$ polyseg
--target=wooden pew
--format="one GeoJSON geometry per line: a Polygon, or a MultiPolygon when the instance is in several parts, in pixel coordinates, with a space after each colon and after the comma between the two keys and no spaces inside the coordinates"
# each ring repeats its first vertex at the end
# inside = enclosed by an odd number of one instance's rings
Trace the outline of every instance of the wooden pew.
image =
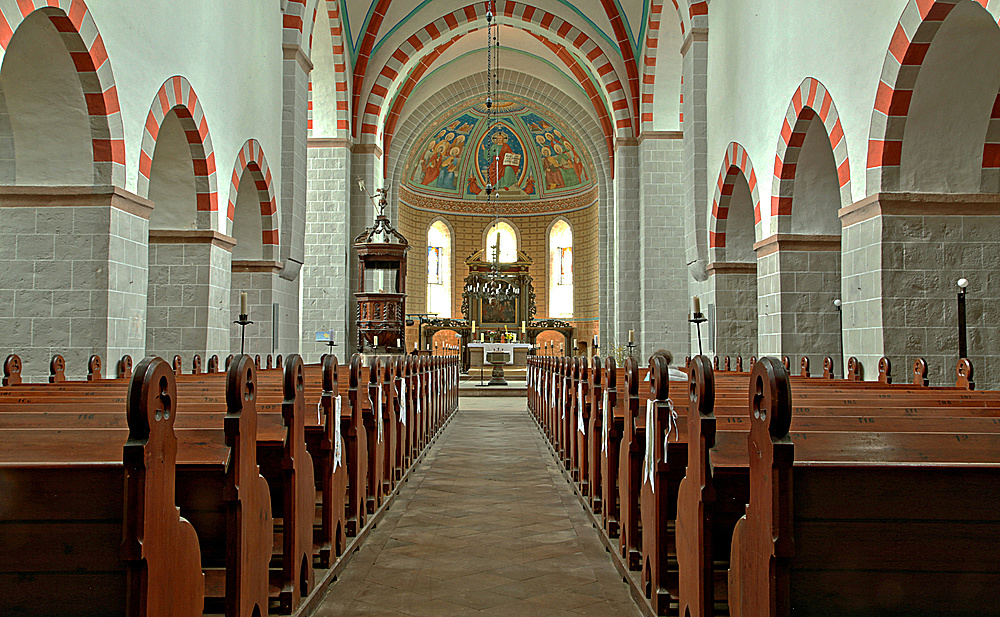
{"type": "Polygon", "coordinates": [[[127,406],[128,431],[76,431],[63,441],[67,448],[48,441],[46,431],[0,430],[0,522],[0,615],[57,615],[198,616],[203,612],[204,583],[197,537],[191,524],[179,516],[175,500],[174,466],[178,444],[174,435],[173,380],[169,367],[160,359],[151,359],[141,364],[131,381],[127,406]]]}
{"type": "MultiPolygon", "coordinates": [[[[845,614],[980,615],[996,611],[996,581],[1000,580],[998,495],[1000,486],[1000,438],[997,434],[881,433],[815,432],[798,439],[789,436],[792,408],[788,377],[777,363],[763,358],[753,372],[753,386],[759,392],[751,402],[750,457],[750,499],[745,517],[738,522],[733,534],[729,583],[730,610],[733,615],[845,614]],[[873,439],[884,446],[872,450],[873,439]]],[[[721,454],[712,459],[717,467],[725,463],[721,454]]]]}
{"type": "Polygon", "coordinates": [[[602,440],[600,461],[601,469],[602,520],[604,531],[609,538],[618,538],[620,533],[619,475],[620,465],[620,450],[624,427],[624,412],[618,398],[618,371],[614,357],[608,356],[604,362],[604,386],[600,408],[602,428],[602,440]]]}
{"type": "Polygon", "coordinates": [[[593,513],[602,514],[602,508],[601,456],[603,429],[601,410],[603,386],[601,377],[603,370],[599,356],[593,356],[590,361],[585,399],[588,413],[585,420],[587,429],[584,440],[584,448],[586,452],[587,468],[586,477],[589,484],[589,503],[593,513]]]}

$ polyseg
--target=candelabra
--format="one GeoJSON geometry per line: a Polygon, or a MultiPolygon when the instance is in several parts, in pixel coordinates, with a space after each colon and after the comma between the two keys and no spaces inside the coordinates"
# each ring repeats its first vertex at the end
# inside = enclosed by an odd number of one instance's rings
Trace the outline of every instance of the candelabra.
{"type": "Polygon", "coordinates": [[[696,325],[697,336],[699,348],[699,355],[703,355],[701,331],[700,328],[701,324],[707,322],[707,318],[699,311],[692,313],[688,321],[696,325]]]}
{"type": "Polygon", "coordinates": [[[241,313],[238,320],[232,322],[241,326],[241,347],[240,351],[241,355],[245,353],[245,326],[255,323],[248,319],[248,313],[241,313]]]}

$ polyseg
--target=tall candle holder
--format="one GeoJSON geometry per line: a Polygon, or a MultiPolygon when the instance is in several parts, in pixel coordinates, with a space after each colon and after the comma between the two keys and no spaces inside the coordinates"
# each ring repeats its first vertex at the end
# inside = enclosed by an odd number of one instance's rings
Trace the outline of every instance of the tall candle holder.
{"type": "Polygon", "coordinates": [[[629,358],[634,357],[634,350],[637,346],[631,341],[629,341],[626,346],[627,346],[628,350],[628,354],[629,358]]]}
{"type": "Polygon", "coordinates": [[[244,349],[245,347],[245,327],[254,323],[253,321],[249,320],[247,313],[241,313],[238,320],[232,322],[241,326],[241,355],[245,353],[244,349]]]}
{"type": "Polygon", "coordinates": [[[696,325],[697,336],[699,348],[699,355],[703,355],[701,335],[701,331],[700,328],[701,324],[707,322],[707,316],[706,318],[702,312],[693,312],[688,321],[696,325]]]}
{"type": "Polygon", "coordinates": [[[957,295],[958,323],[958,334],[959,358],[968,358],[966,327],[967,329],[966,316],[966,289],[968,285],[968,279],[962,278],[956,282],[960,289],[957,295]]]}

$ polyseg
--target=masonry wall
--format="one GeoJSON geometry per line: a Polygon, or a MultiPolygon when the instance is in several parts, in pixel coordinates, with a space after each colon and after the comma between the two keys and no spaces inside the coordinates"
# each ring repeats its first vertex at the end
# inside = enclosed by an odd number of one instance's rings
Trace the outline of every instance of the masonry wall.
{"type": "Polygon", "coordinates": [[[969,357],[975,369],[974,379],[978,389],[1000,389],[1000,329],[994,308],[1000,298],[1000,281],[995,274],[1000,266],[999,195],[943,195],[902,193],[877,195],[841,211],[845,251],[843,287],[850,304],[845,304],[845,353],[860,358],[870,379],[875,373],[879,356],[890,357],[897,380],[908,380],[914,359],[921,356],[928,362],[931,385],[954,385],[958,355],[957,322],[957,279],[965,278],[969,280],[967,307],[969,357]]]}
{"type": "Polygon", "coordinates": [[[351,153],[347,143],[330,140],[310,140],[305,245],[305,263],[302,270],[302,310],[301,341],[303,357],[309,362],[330,350],[327,345],[315,342],[315,332],[333,330],[337,346],[332,349],[344,361],[353,350],[347,344],[347,335],[354,305],[350,300],[350,273],[354,267],[348,221],[351,184],[351,153]]]}
{"type": "Polygon", "coordinates": [[[141,359],[145,346],[146,280],[146,241],[150,203],[109,187],[102,189],[61,187],[50,189],[3,188],[0,192],[0,207],[3,215],[0,230],[0,326],[4,333],[0,354],[18,353],[22,360],[26,380],[45,381],[51,356],[62,353],[67,360],[67,377],[84,378],[89,356],[97,353],[104,361],[105,374],[113,374],[113,363],[125,353],[141,359]]]}
{"type": "Polygon", "coordinates": [[[689,351],[689,325],[687,319],[688,287],[684,240],[683,195],[683,143],[680,132],[665,133],[648,133],[639,139],[640,174],[640,270],[641,292],[640,321],[637,336],[641,344],[637,356],[643,359],[658,349],[670,349],[680,360],[689,351]]]}

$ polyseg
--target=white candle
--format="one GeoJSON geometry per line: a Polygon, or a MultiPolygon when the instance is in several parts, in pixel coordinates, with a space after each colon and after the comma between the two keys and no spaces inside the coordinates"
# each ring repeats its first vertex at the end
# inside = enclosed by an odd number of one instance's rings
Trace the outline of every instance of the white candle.
{"type": "Polygon", "coordinates": [[[248,298],[246,292],[241,292],[240,297],[240,315],[248,315],[248,298]]]}
{"type": "Polygon", "coordinates": [[[378,336],[375,336],[374,339],[374,347],[376,347],[377,348],[379,343],[378,340],[378,336]]]}
{"type": "Polygon", "coordinates": [[[694,296],[693,299],[693,311],[696,315],[701,313],[700,308],[700,299],[698,296],[694,296]]]}
{"type": "Polygon", "coordinates": [[[630,343],[634,343],[634,330],[630,329],[628,335],[628,342],[630,343]]]}
{"type": "Polygon", "coordinates": [[[397,337],[396,346],[397,348],[401,347],[401,340],[398,338],[397,337]]]}
{"type": "Polygon", "coordinates": [[[476,329],[476,323],[477,322],[473,321],[471,323],[471,331],[474,336],[476,329]]]}
{"type": "Polygon", "coordinates": [[[524,321],[523,320],[521,326],[522,334],[525,334],[526,332],[526,322],[524,321]]]}

